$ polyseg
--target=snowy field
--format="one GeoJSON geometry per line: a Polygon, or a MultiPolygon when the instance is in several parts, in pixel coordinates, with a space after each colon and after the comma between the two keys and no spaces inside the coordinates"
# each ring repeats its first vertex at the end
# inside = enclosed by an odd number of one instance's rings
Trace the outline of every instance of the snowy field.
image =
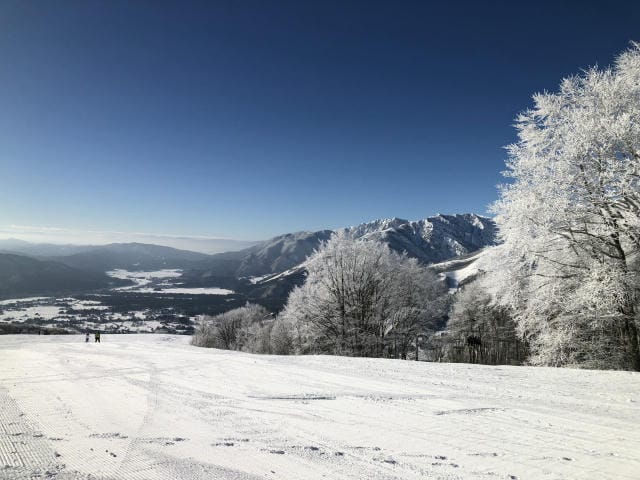
{"type": "Polygon", "coordinates": [[[307,357],[263,356],[190,347],[188,337],[160,335],[103,335],[103,344],[84,343],[82,336],[0,336],[0,478],[115,479],[410,479],[640,479],[640,377],[637,373],[419,363],[406,361],[313,356],[307,357]]]}
{"type": "Polygon", "coordinates": [[[115,291],[125,291],[142,293],[163,294],[181,294],[204,295],[229,295],[235,293],[231,290],[214,287],[208,288],[193,288],[175,287],[182,284],[171,280],[182,276],[182,270],[176,269],[169,269],[154,271],[131,271],[116,269],[105,273],[113,278],[133,281],[135,285],[114,288],[115,291]]]}

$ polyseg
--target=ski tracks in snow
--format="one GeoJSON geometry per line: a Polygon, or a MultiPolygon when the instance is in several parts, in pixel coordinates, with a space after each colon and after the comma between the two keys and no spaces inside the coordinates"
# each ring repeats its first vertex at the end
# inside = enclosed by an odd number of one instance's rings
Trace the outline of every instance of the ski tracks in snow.
{"type": "Polygon", "coordinates": [[[106,336],[101,345],[85,344],[77,337],[38,339],[14,336],[0,339],[0,479],[35,478],[122,480],[207,479],[244,480],[269,479],[366,479],[381,480],[433,478],[446,479],[635,479],[640,468],[640,434],[633,426],[639,421],[640,379],[636,373],[433,364],[373,359],[262,356],[189,347],[184,337],[138,336],[106,336]]]}
{"type": "Polygon", "coordinates": [[[24,413],[20,409],[14,399],[9,396],[5,388],[0,388],[0,478],[29,478],[33,475],[44,474],[58,470],[55,453],[42,433],[36,430],[26,421],[24,413]]]}

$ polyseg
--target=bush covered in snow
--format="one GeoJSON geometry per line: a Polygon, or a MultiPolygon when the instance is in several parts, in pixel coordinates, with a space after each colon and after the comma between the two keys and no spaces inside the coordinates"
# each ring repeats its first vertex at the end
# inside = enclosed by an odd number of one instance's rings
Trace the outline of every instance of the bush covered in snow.
{"type": "Polygon", "coordinates": [[[206,316],[201,319],[192,338],[192,344],[197,346],[269,354],[279,354],[283,355],[295,353],[293,328],[282,319],[276,318],[266,309],[259,305],[248,303],[246,305],[215,316],[206,316]]]}

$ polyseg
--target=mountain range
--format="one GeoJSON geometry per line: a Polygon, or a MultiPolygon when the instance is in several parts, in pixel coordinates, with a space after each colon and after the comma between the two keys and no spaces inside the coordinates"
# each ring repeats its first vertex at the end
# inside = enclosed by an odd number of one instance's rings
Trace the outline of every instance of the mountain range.
{"type": "MultiPolygon", "coordinates": [[[[124,237],[140,237],[122,243],[130,245],[147,245],[171,247],[178,250],[200,252],[211,254],[240,250],[254,245],[259,242],[218,238],[181,237],[172,236],[133,234],[124,237]]],[[[97,245],[65,243],[35,243],[14,238],[0,239],[0,253],[11,253],[39,257],[58,257],[97,250],[110,246],[102,244],[97,245]]]]}
{"type": "MultiPolygon", "coordinates": [[[[196,252],[149,244],[127,243],[87,247],[68,245],[31,244],[27,242],[0,240],[0,253],[0,262],[0,268],[7,268],[0,276],[0,295],[27,295],[53,293],[56,285],[65,286],[64,291],[85,285],[85,291],[108,287],[114,281],[104,273],[113,269],[136,270],[180,269],[184,272],[179,282],[186,287],[213,287],[233,285],[238,293],[245,294],[248,300],[261,301],[275,308],[282,305],[292,287],[304,281],[304,261],[334,233],[331,229],[312,232],[300,232],[281,235],[241,250],[210,255],[196,252]],[[24,259],[21,264],[16,257],[24,259]]],[[[388,244],[391,249],[417,259],[425,265],[434,264],[473,252],[496,243],[496,226],[491,219],[473,214],[440,215],[417,221],[410,221],[397,218],[378,220],[343,229],[356,238],[377,240],[388,244]]]]}
{"type": "MultiPolygon", "coordinates": [[[[459,215],[439,215],[422,220],[410,221],[397,218],[378,220],[343,229],[356,238],[376,240],[388,244],[391,249],[417,259],[425,265],[436,263],[483,248],[496,242],[496,226],[491,219],[473,214],[461,214],[459,215]]],[[[213,255],[187,274],[190,280],[199,275],[203,278],[219,275],[242,277],[253,277],[277,274],[300,265],[317,248],[333,234],[330,229],[313,232],[301,232],[279,236],[241,251],[213,255]]]]}

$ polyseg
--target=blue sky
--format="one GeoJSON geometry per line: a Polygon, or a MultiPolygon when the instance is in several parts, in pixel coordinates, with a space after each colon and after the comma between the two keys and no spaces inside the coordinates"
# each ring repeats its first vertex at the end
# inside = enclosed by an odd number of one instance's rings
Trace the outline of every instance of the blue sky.
{"type": "Polygon", "coordinates": [[[561,78],[593,64],[608,65],[633,39],[640,40],[640,5],[636,2],[486,2],[176,1],[2,1],[0,5],[0,226],[10,232],[12,225],[86,231],[125,232],[259,239],[290,231],[341,227],[383,217],[423,218],[436,213],[484,212],[495,197],[505,156],[502,147],[514,140],[513,117],[529,105],[532,92],[555,89],[561,78]]]}

